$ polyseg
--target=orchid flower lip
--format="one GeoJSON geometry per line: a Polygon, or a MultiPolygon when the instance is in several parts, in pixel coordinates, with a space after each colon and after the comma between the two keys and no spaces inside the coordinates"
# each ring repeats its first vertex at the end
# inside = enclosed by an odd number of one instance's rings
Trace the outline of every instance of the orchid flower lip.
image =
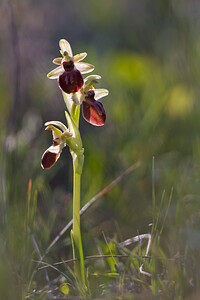
{"type": "Polygon", "coordinates": [[[84,82],[81,72],[77,69],[72,66],[64,65],[64,67],[65,71],[60,74],[58,80],[59,85],[61,89],[62,90],[66,93],[69,94],[74,93],[80,90],[81,87],[83,86],[84,82]]]}
{"type": "Polygon", "coordinates": [[[47,149],[42,156],[41,161],[41,165],[43,169],[50,169],[56,162],[59,158],[60,157],[60,153],[61,153],[60,149],[56,149],[57,146],[53,146],[53,145],[47,149]]]}
{"type": "Polygon", "coordinates": [[[103,105],[100,101],[96,100],[108,95],[108,90],[104,89],[94,89],[93,85],[94,77],[90,76],[89,79],[89,83],[85,85],[84,86],[82,90],[83,90],[84,94],[84,98],[82,102],[82,113],[85,120],[91,124],[97,126],[102,126],[105,124],[106,118],[106,114],[103,105]]]}
{"type": "Polygon", "coordinates": [[[103,106],[101,102],[95,100],[94,97],[86,97],[82,104],[82,113],[85,120],[91,124],[97,126],[102,126],[105,124],[106,118],[106,114],[103,106]]]}

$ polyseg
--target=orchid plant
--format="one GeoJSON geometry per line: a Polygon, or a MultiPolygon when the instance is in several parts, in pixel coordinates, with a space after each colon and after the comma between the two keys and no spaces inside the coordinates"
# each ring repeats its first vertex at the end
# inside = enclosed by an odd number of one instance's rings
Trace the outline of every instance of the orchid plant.
{"type": "Polygon", "coordinates": [[[58,121],[52,121],[45,123],[45,130],[51,130],[53,137],[53,143],[44,153],[41,160],[41,165],[43,169],[50,169],[56,162],[60,156],[63,148],[67,145],[72,156],[73,164],[73,224],[72,235],[74,247],[74,258],[79,258],[80,260],[75,262],[74,272],[78,281],[84,283],[85,282],[83,254],[80,227],[80,195],[81,177],[84,160],[84,150],[80,134],[79,127],[80,107],[82,104],[82,114],[85,120],[91,124],[97,126],[101,126],[105,124],[106,118],[106,114],[103,105],[99,100],[101,98],[108,95],[108,90],[104,89],[95,89],[94,86],[101,77],[98,75],[92,75],[88,76],[84,79],[82,75],[94,70],[94,66],[90,64],[81,61],[87,56],[86,52],[81,53],[74,56],[69,42],[62,38],[59,42],[61,57],[55,58],[52,63],[60,65],[47,74],[48,79],[58,79],[58,84],[62,92],[67,109],[65,112],[67,126],[58,121]]]}

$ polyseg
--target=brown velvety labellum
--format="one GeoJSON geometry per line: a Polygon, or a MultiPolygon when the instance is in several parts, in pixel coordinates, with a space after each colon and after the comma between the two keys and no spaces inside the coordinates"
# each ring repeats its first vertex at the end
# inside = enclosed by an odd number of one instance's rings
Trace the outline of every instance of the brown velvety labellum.
{"type": "Polygon", "coordinates": [[[45,169],[50,169],[55,163],[59,157],[60,155],[60,153],[55,153],[51,152],[48,150],[46,150],[42,157],[41,162],[42,167],[45,169]]]}
{"type": "Polygon", "coordinates": [[[60,74],[58,81],[60,87],[64,92],[68,94],[77,92],[83,85],[84,81],[83,82],[83,78],[79,70],[78,70],[74,68],[73,70],[68,72],[69,71],[64,71],[64,72],[60,74]]]}
{"type": "Polygon", "coordinates": [[[101,126],[105,124],[106,118],[106,114],[103,106],[101,102],[100,101],[92,100],[85,100],[87,101],[83,101],[82,105],[83,115],[86,121],[87,121],[93,125],[97,126],[101,126]]]}

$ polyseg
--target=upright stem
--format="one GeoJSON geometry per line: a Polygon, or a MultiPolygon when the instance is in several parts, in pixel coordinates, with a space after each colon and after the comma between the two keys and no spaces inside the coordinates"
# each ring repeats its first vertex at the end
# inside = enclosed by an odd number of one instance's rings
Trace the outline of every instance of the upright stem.
{"type": "Polygon", "coordinates": [[[82,142],[79,130],[80,105],[75,105],[73,102],[71,105],[69,99],[64,92],[63,96],[69,112],[65,112],[65,114],[70,132],[72,133],[72,137],[65,142],[68,143],[72,157],[73,161],[73,223],[72,234],[74,249],[73,247],[74,253],[74,258],[78,258],[80,260],[75,261],[74,268],[74,272],[78,282],[81,286],[85,288],[85,282],[84,261],[84,257],[83,253],[81,236],[80,225],[80,193],[81,177],[84,161],[84,150],[82,146],[82,142]]]}
{"type": "Polygon", "coordinates": [[[74,169],[74,173],[73,192],[73,236],[75,245],[78,250],[79,248],[79,244],[80,226],[80,188],[81,174],[77,173],[74,169]]]}
{"type": "Polygon", "coordinates": [[[72,152],[73,164],[73,226],[72,233],[74,244],[74,250],[75,258],[76,258],[80,259],[74,263],[74,272],[77,279],[79,283],[82,283],[82,286],[85,286],[84,259],[83,254],[81,235],[80,224],[80,191],[81,179],[82,167],[84,158],[83,154],[77,156],[76,153],[72,152]]]}

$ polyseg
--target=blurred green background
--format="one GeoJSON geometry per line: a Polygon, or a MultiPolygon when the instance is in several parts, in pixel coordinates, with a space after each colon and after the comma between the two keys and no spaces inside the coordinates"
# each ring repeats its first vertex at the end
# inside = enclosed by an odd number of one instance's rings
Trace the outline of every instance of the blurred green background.
{"type": "MultiPolygon", "coordinates": [[[[31,273],[32,264],[31,259],[39,260],[32,244],[25,250],[25,224],[27,209],[27,191],[29,179],[32,179],[31,199],[37,198],[37,208],[34,217],[33,232],[42,254],[53,239],[72,217],[72,173],[71,158],[66,147],[56,165],[50,171],[43,170],[40,165],[40,160],[43,153],[52,143],[51,133],[44,131],[44,122],[53,120],[65,121],[64,114],[65,106],[56,81],[47,79],[46,74],[53,68],[52,59],[59,56],[58,41],[63,37],[71,43],[74,54],[86,51],[88,55],[85,61],[95,65],[94,73],[103,76],[97,88],[108,88],[110,95],[102,100],[107,114],[107,120],[105,126],[98,128],[87,123],[81,117],[80,126],[85,152],[85,162],[82,183],[82,205],[135,162],[141,161],[141,166],[123,179],[119,184],[101,198],[82,217],[83,240],[85,255],[98,254],[96,240],[103,240],[102,231],[109,237],[122,241],[140,233],[150,232],[153,219],[152,206],[152,158],[155,157],[155,177],[156,205],[159,206],[164,189],[165,191],[160,220],[162,224],[172,187],[173,191],[172,201],[161,239],[161,246],[168,258],[179,257],[168,270],[166,276],[173,286],[173,296],[169,299],[181,299],[199,290],[200,264],[200,99],[199,85],[200,81],[200,2],[196,0],[139,0],[112,0],[106,1],[82,0],[54,1],[24,0],[6,1],[2,0],[0,4],[0,137],[1,141],[0,160],[1,223],[0,248],[0,288],[3,299],[15,299],[28,289],[26,279],[31,273]],[[173,283],[178,281],[178,287],[173,283]]],[[[46,260],[51,263],[72,257],[68,231],[51,250],[46,260]]],[[[36,276],[35,282],[45,282],[44,273],[36,276]]]]}

